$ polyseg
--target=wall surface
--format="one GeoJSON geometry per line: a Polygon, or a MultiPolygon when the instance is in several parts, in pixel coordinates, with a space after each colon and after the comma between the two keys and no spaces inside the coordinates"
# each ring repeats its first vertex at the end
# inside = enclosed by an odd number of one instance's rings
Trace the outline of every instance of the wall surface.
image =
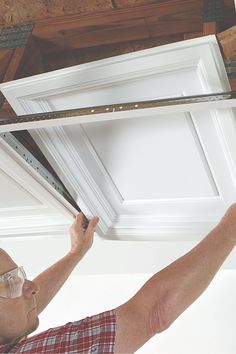
{"type": "MultiPolygon", "coordinates": [[[[194,242],[185,242],[143,241],[102,241],[99,237],[95,237],[95,241],[92,248],[84,258],[74,270],[74,275],[84,275],[125,274],[155,273],[186,253],[197,244],[194,242]]],[[[69,248],[69,235],[55,237],[54,235],[51,237],[27,237],[23,238],[11,237],[0,240],[0,247],[6,250],[12,257],[17,264],[24,267],[29,278],[32,279],[49,266],[65,255],[69,248]]],[[[236,248],[224,263],[222,269],[236,270],[236,248]]]]}
{"type": "MultiPolygon", "coordinates": [[[[140,349],[137,353],[142,354],[223,354],[236,354],[235,332],[236,328],[235,322],[236,304],[236,271],[225,270],[220,272],[216,277],[211,285],[201,298],[190,307],[167,331],[157,335],[140,349]]],[[[143,284],[151,275],[149,274],[129,274],[125,275],[73,276],[70,279],[48,308],[41,316],[41,323],[37,332],[74,320],[78,319],[113,308],[130,298],[143,284]]]]}

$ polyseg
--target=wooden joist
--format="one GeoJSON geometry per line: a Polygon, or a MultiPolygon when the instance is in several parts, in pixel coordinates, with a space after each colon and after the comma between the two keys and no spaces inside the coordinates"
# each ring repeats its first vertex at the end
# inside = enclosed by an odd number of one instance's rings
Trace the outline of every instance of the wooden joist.
{"type": "Polygon", "coordinates": [[[5,73],[3,78],[2,82],[5,82],[10,81],[14,79],[22,61],[23,56],[25,51],[25,47],[19,47],[21,48],[16,48],[13,53],[12,57],[5,73]]]}
{"type": "Polygon", "coordinates": [[[161,0],[153,4],[117,9],[109,10],[88,14],[81,14],[59,17],[53,19],[37,21],[33,33],[34,36],[41,40],[40,44],[44,52],[60,51],[64,48],[75,48],[73,49],[85,48],[140,39],[151,38],[174,35],[178,33],[182,33],[197,32],[202,30],[202,2],[194,0],[161,0]]]}
{"type": "MultiPolygon", "coordinates": [[[[5,82],[10,81],[16,79],[17,73],[20,69],[24,59],[28,42],[31,36],[33,24],[23,24],[25,25],[14,26],[0,30],[0,74],[1,82],[5,82]]],[[[0,101],[0,108],[4,105],[5,99],[1,94],[0,101]]]]}
{"type": "Polygon", "coordinates": [[[232,90],[236,90],[236,26],[234,26],[222,32],[217,34],[217,36],[222,52],[225,62],[226,71],[229,78],[230,84],[232,90]]]}
{"type": "MultiPolygon", "coordinates": [[[[222,32],[217,34],[217,37],[220,43],[222,50],[224,54],[225,59],[229,60],[232,59],[236,59],[236,26],[234,26],[222,32]]],[[[236,17],[236,12],[235,15],[236,17]]]]}

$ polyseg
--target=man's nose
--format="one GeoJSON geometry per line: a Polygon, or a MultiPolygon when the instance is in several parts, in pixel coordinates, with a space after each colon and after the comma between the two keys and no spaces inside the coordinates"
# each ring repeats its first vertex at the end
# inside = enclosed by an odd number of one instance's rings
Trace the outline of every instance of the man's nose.
{"type": "Polygon", "coordinates": [[[39,290],[39,287],[33,282],[27,279],[26,279],[24,283],[22,292],[24,296],[28,297],[26,298],[31,298],[33,294],[34,295],[37,294],[39,290]]]}

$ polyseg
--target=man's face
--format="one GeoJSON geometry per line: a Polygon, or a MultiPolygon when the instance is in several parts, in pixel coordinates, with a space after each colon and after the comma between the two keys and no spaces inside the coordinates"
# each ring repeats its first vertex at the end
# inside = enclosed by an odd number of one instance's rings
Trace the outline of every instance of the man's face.
{"type": "MultiPolygon", "coordinates": [[[[37,314],[36,302],[35,295],[37,293],[38,289],[37,285],[32,282],[26,279],[23,286],[22,295],[16,298],[6,298],[0,297],[0,337],[6,338],[10,340],[20,337],[30,333],[35,330],[38,326],[39,322],[37,314]]],[[[16,268],[17,266],[15,263],[6,252],[0,249],[0,275],[4,274],[16,268]]]]}

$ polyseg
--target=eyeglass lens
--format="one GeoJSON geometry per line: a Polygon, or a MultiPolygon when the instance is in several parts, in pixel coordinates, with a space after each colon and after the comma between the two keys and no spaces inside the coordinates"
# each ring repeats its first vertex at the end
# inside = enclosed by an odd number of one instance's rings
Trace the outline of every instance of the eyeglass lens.
{"type": "Polygon", "coordinates": [[[19,297],[22,295],[22,291],[25,279],[26,279],[26,275],[23,268],[22,267],[18,267],[7,273],[6,273],[0,277],[0,297],[10,298],[14,298],[19,297]]]}

